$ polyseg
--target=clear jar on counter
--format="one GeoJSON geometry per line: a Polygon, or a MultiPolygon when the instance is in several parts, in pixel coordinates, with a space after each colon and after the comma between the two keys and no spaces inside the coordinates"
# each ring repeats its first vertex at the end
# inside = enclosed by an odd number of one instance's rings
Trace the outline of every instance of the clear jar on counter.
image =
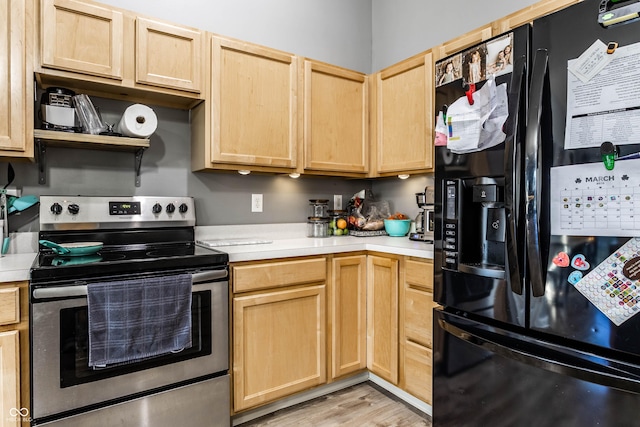
{"type": "Polygon", "coordinates": [[[328,229],[329,225],[329,217],[308,217],[307,230],[307,237],[328,237],[329,235],[328,229]]]}
{"type": "Polygon", "coordinates": [[[344,210],[329,210],[329,235],[339,236],[343,236],[348,235],[348,231],[347,226],[348,225],[347,218],[347,212],[344,210]]]}
{"type": "Polygon", "coordinates": [[[328,213],[329,199],[310,199],[309,202],[310,206],[310,210],[309,217],[328,217],[328,213]]]}

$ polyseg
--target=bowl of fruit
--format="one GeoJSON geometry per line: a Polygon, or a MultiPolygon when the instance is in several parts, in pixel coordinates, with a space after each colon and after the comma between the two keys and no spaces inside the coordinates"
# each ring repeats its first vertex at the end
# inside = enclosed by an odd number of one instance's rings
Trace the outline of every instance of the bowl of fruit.
{"type": "Polygon", "coordinates": [[[385,230],[389,236],[395,237],[399,237],[406,236],[410,229],[411,224],[411,220],[405,215],[401,213],[396,213],[383,220],[384,224],[385,230]]]}

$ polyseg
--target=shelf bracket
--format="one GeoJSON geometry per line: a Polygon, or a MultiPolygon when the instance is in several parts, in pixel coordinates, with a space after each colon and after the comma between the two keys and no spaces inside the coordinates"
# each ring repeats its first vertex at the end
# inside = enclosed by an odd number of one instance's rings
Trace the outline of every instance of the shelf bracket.
{"type": "Polygon", "coordinates": [[[140,174],[142,159],[145,149],[146,148],[141,148],[135,151],[134,167],[135,169],[135,187],[140,187],[141,183],[140,178],[140,174]]]}
{"type": "Polygon", "coordinates": [[[38,181],[40,185],[46,185],[46,144],[40,139],[36,139],[35,141],[37,153],[37,159],[39,174],[39,179],[38,181]]]}

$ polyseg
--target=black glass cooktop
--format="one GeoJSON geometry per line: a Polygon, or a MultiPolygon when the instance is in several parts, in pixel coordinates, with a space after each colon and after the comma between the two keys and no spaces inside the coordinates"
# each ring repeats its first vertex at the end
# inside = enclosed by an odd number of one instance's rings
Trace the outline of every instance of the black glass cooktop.
{"type": "MultiPolygon", "coordinates": [[[[196,246],[193,240],[181,241],[167,241],[168,235],[157,236],[157,232],[153,234],[146,233],[122,236],[122,231],[113,235],[106,234],[94,235],[66,233],[62,235],[49,235],[41,232],[39,238],[62,243],[88,241],[99,241],[104,243],[104,247],[95,254],[80,256],[67,256],[57,255],[53,250],[42,247],[31,268],[31,282],[36,283],[87,279],[95,277],[112,276],[130,277],[136,275],[178,270],[187,271],[219,266],[228,264],[228,254],[217,250],[196,246]]],[[[185,236],[192,237],[192,233],[185,236]]],[[[175,237],[186,237],[180,235],[175,237]]]]}

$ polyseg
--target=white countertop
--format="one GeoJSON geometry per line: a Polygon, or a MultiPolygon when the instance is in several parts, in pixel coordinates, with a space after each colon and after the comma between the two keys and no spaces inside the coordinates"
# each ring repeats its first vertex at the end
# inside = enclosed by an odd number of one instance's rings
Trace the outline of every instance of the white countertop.
{"type": "MultiPolygon", "coordinates": [[[[230,262],[250,261],[301,256],[321,255],[359,251],[372,251],[423,258],[433,258],[433,245],[429,243],[409,240],[408,237],[391,237],[387,236],[367,237],[340,236],[321,238],[306,238],[306,223],[274,224],[196,227],[196,240],[237,241],[244,239],[254,239],[271,243],[247,244],[215,247],[215,249],[229,254],[230,262]]],[[[0,257],[0,282],[8,282],[29,280],[29,272],[37,253],[33,252],[33,244],[29,242],[22,245],[26,252],[20,253],[19,249],[0,257]]]]}
{"type": "Polygon", "coordinates": [[[2,282],[25,281],[30,279],[29,272],[37,253],[19,253],[17,254],[6,254],[0,257],[0,283],[2,282]]]}
{"type": "Polygon", "coordinates": [[[385,236],[367,237],[337,236],[321,238],[312,238],[306,237],[306,223],[300,224],[286,224],[253,225],[243,226],[220,226],[198,227],[196,231],[196,240],[213,240],[220,241],[229,240],[252,239],[272,242],[250,245],[219,246],[214,249],[228,253],[230,262],[252,261],[268,259],[361,251],[366,250],[425,258],[433,258],[433,245],[429,243],[411,240],[407,237],[393,237],[385,236]]]}

